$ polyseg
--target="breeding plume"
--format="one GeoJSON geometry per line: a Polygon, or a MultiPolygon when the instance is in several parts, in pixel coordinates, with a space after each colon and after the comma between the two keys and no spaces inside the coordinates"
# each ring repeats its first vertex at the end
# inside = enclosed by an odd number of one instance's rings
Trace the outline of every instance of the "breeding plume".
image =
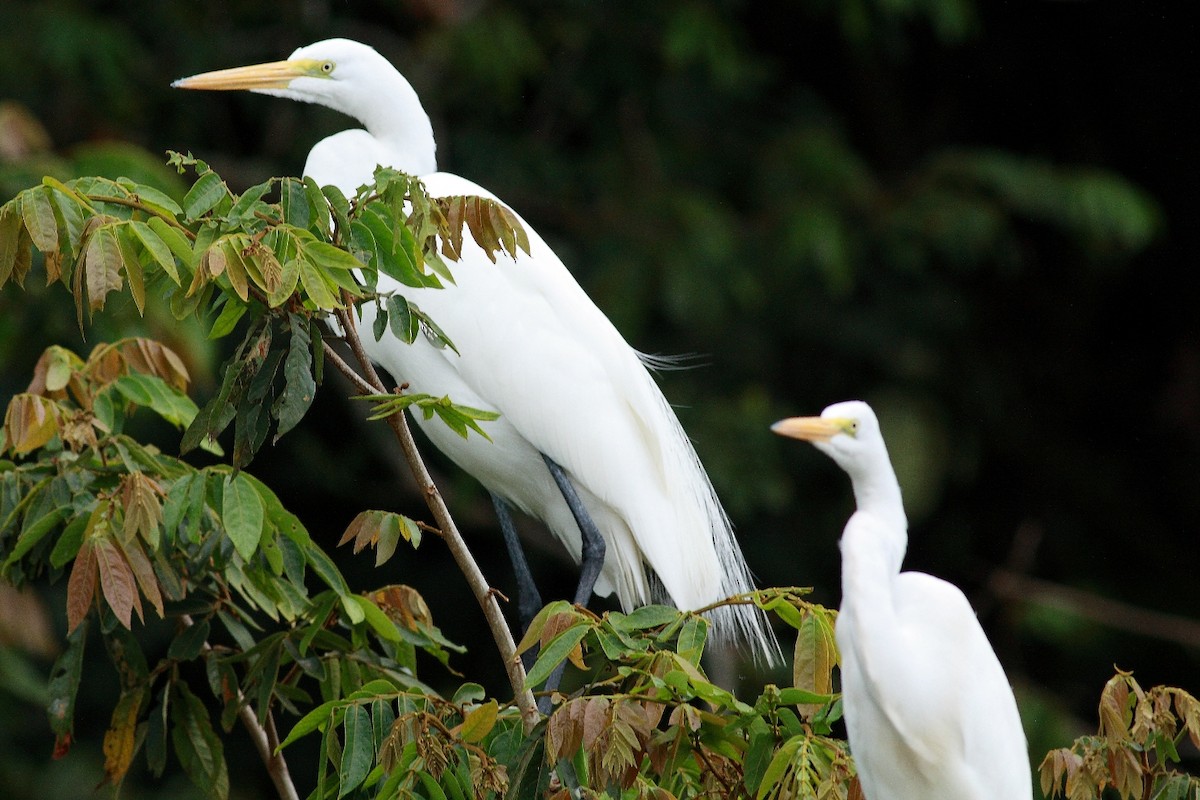
{"type": "Polygon", "coordinates": [[[786,419],[773,425],[775,433],[808,441],[834,459],[851,477],[857,508],[844,529],[842,540],[842,601],[835,632],[841,656],[844,711],[851,750],[867,800],[1031,800],[1031,774],[1024,735],[1011,687],[964,594],[954,585],[924,573],[900,571],[907,544],[907,524],[899,487],[874,413],[866,403],[851,401],[828,406],[820,417],[786,419]]]}
{"type": "MultiPolygon", "coordinates": [[[[686,435],[640,357],[585,294],[559,259],[529,225],[530,254],[493,263],[465,236],[461,262],[451,265],[457,285],[416,291],[379,274],[379,291],[399,291],[439,323],[462,356],[420,338],[410,346],[386,333],[379,342],[370,335],[374,304],[363,305],[363,339],[371,358],[415,392],[451,397],[457,403],[500,412],[499,421],[485,424],[492,443],[479,436],[463,439],[437,420],[415,419],[436,446],[491,491],[521,583],[524,562],[505,508],[508,503],[543,521],[582,567],[576,602],[615,592],[625,610],[660,599],[691,610],[753,587],[728,521],[686,435]]],[[[338,38],[297,49],[288,60],[197,75],[173,85],[193,89],[244,89],[328,106],[358,120],[366,128],[343,131],[315,144],[303,171],[322,185],[333,184],[349,195],[372,179],[377,164],[420,176],[432,196],[493,195],[466,179],[437,171],[431,123],[409,82],[370,46],[338,38]]],[[[760,612],[745,605],[714,612],[714,634],[747,643],[757,656],[774,659],[779,649],[760,612]]],[[[519,594],[523,617],[539,605],[531,585],[519,594]]]]}

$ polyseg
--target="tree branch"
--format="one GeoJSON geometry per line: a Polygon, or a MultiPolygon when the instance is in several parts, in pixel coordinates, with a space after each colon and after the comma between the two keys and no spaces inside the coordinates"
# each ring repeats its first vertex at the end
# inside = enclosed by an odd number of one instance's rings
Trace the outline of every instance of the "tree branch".
{"type": "MultiPolygon", "coordinates": [[[[387,418],[427,505],[448,547],[484,614],[504,664],[526,732],[530,732],[540,719],[532,692],[525,687],[526,674],[510,630],[495,596],[452,518],[418,451],[406,418],[402,411],[387,418]]],[[[357,333],[352,314],[343,309],[337,312],[347,342],[366,376],[366,380],[330,349],[326,349],[326,358],[359,389],[369,393],[385,393],[386,389],[374,369],[357,333]]]]}
{"type": "MultiPolygon", "coordinates": [[[[239,717],[250,736],[275,786],[281,800],[299,800],[298,794],[292,781],[286,761],[281,753],[276,752],[279,740],[272,713],[268,710],[264,726],[260,725],[256,715],[239,688],[236,695],[239,717]]],[[[180,618],[185,626],[190,627],[195,624],[189,615],[183,614],[180,618]]],[[[211,653],[213,649],[206,640],[201,648],[204,653],[211,653]]]]}

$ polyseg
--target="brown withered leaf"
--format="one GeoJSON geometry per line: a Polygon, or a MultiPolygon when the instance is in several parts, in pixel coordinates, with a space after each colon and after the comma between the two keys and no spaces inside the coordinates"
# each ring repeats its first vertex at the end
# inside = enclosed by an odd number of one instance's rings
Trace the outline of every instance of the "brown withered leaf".
{"type": "Polygon", "coordinates": [[[115,231],[112,226],[104,226],[95,230],[89,238],[85,251],[83,263],[88,294],[88,309],[90,313],[104,309],[107,295],[122,288],[123,282],[121,271],[123,260],[115,231]]]}
{"type": "Polygon", "coordinates": [[[375,603],[394,622],[413,632],[433,625],[431,613],[422,596],[412,587],[405,585],[391,585],[367,594],[368,599],[375,603]]]}
{"type": "Polygon", "coordinates": [[[105,758],[105,781],[114,786],[120,786],[136,754],[135,739],[139,713],[144,694],[142,690],[123,692],[114,710],[110,726],[103,737],[103,751],[105,758]]]}
{"type": "Polygon", "coordinates": [[[153,549],[157,548],[163,521],[162,497],[166,495],[160,486],[143,472],[130,472],[123,477],[120,488],[120,497],[124,515],[121,540],[124,545],[139,536],[153,549]]]}
{"type": "Polygon", "coordinates": [[[61,415],[59,422],[59,434],[64,443],[74,452],[79,452],[87,448],[97,448],[99,444],[96,432],[96,427],[99,423],[91,413],[82,410],[78,410],[72,413],[61,415]]]}
{"type": "Polygon", "coordinates": [[[471,744],[476,744],[483,740],[495,725],[498,715],[498,703],[493,699],[484,704],[477,706],[465,715],[459,730],[459,738],[464,742],[471,744]]]}
{"type": "Polygon", "coordinates": [[[28,453],[47,444],[59,430],[59,406],[51,400],[34,394],[23,393],[14,396],[10,401],[5,416],[4,425],[6,437],[4,444],[4,448],[18,454],[28,453]]]}
{"type": "Polygon", "coordinates": [[[91,538],[86,536],[76,556],[68,582],[67,603],[68,633],[72,632],[84,619],[91,607],[96,587],[97,575],[97,565],[91,538]]]}
{"type": "Polygon", "coordinates": [[[170,348],[155,340],[139,337],[131,337],[116,344],[130,371],[156,376],[180,391],[186,391],[190,380],[189,373],[181,357],[170,348]]]}
{"type": "Polygon", "coordinates": [[[1099,708],[1100,734],[1111,740],[1118,740],[1124,738],[1129,729],[1132,713],[1127,676],[1119,673],[1109,680],[1102,691],[1099,708]]]}
{"type": "Polygon", "coordinates": [[[117,378],[127,373],[127,365],[118,347],[111,344],[98,344],[88,356],[85,368],[86,374],[93,384],[100,386],[107,385],[117,378]]]}

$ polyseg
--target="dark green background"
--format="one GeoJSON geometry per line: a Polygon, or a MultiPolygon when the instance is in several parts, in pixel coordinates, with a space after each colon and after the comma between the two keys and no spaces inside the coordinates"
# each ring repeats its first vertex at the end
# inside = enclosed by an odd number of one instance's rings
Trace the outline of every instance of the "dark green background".
{"type": "MultiPolygon", "coordinates": [[[[772,437],[769,422],[855,396],[877,406],[908,499],[912,533],[907,566],[954,580],[973,601],[1019,694],[1035,757],[1094,726],[1095,700],[1115,663],[1147,685],[1166,682],[1199,692],[1197,646],[1177,624],[1136,616],[1139,609],[1195,617],[1200,419],[1200,334],[1190,201],[1194,195],[1195,27],[1170,3],[869,0],[782,2],[212,2],[5,2],[0,40],[0,99],[19,102],[48,130],[54,152],[0,165],[4,198],[49,171],[65,176],[111,171],[150,181],[165,149],[189,150],[212,163],[236,191],[273,175],[297,174],[312,143],[351,123],[330,110],[260,96],[180,93],[167,87],[176,76],[286,57],[295,47],[337,34],[373,44],[412,81],[433,120],[441,167],[486,185],[537,227],[634,347],[648,352],[697,354],[693,368],[660,376],[734,520],[750,564],[763,585],[813,585],[818,602],[838,604],[838,533],[853,504],[845,475],[812,448],[772,437]],[[1091,614],[1136,630],[1105,625],[1051,603],[1065,588],[1091,614]],[[997,592],[1000,567],[1049,583],[997,592]],[[152,155],[145,166],[112,142],[132,142],[152,155]]],[[[383,428],[366,424],[339,381],[330,380],[305,424],[252,466],[329,546],[362,506],[424,514],[383,428]]],[[[504,691],[478,612],[445,551],[432,541],[374,573],[365,559],[343,559],[359,586],[407,581],[423,592],[447,635],[472,647],[457,668],[504,691]]],[[[15,797],[85,796],[101,773],[82,744],[65,763],[42,765],[53,741],[39,709],[0,691],[0,794],[15,797]]],[[[70,300],[60,287],[23,294],[11,287],[0,294],[0,400],[23,388],[36,355],[50,343],[79,344],[70,300]]],[[[435,456],[434,464],[455,513],[497,587],[512,588],[486,494],[435,456]]],[[[140,325],[188,353],[203,394],[222,355],[161,314],[140,325]]],[[[98,749],[115,680],[98,649],[89,678],[101,698],[81,708],[80,738],[98,749]]],[[[567,596],[576,574],[535,526],[535,570],[548,596],[567,596]]],[[[89,333],[89,341],[134,329],[129,308],[106,314],[89,333]]]]}

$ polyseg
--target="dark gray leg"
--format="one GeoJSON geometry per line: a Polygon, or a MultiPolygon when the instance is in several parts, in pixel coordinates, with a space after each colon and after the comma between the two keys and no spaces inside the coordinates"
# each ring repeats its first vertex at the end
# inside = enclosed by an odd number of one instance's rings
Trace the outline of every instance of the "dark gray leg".
{"type": "Polygon", "coordinates": [[[574,600],[575,604],[586,606],[591,597],[605,560],[606,544],[604,539],[582,503],[575,488],[561,467],[546,455],[541,455],[573,515],[581,532],[582,542],[580,576],[574,600]]]}
{"type": "MultiPolygon", "coordinates": [[[[586,606],[591,597],[605,559],[606,543],[581,501],[575,488],[561,467],[546,454],[541,455],[573,515],[581,533],[582,543],[579,581],[573,603],[586,606]]],[[[546,693],[552,692],[558,688],[567,662],[562,662],[549,676],[544,686],[546,693]]],[[[549,699],[547,695],[539,701],[539,710],[544,714],[549,713],[549,699]]]]}
{"type": "Polygon", "coordinates": [[[499,521],[506,548],[513,566],[517,589],[517,610],[522,633],[527,629],[543,604],[517,534],[508,505],[504,500],[495,494],[490,494],[499,521]]]}

